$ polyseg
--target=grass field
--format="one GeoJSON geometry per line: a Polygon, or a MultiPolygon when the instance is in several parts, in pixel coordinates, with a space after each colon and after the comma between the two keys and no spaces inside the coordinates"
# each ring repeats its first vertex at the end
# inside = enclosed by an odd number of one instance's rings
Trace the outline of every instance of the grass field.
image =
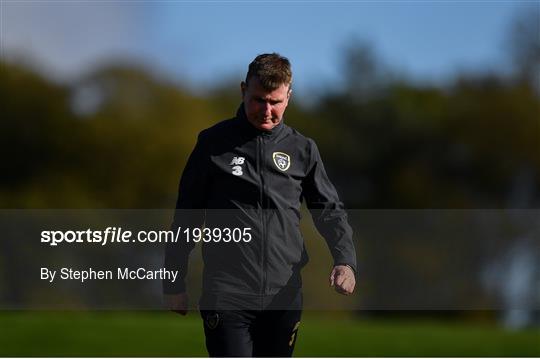
{"type": "MultiPolygon", "coordinates": [[[[120,312],[0,312],[0,356],[189,356],[206,356],[201,321],[195,312],[186,317],[164,312],[138,312],[132,313],[120,312]]],[[[510,332],[490,325],[449,323],[433,321],[414,321],[406,320],[392,321],[356,320],[338,317],[333,318],[307,313],[303,319],[299,334],[295,356],[477,356],[501,357],[540,356],[540,330],[510,332]]]]}

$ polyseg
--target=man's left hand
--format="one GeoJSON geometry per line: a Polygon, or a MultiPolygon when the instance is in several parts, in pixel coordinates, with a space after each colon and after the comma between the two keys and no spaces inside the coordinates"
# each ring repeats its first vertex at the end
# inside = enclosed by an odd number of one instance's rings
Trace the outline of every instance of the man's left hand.
{"type": "Polygon", "coordinates": [[[344,295],[349,295],[353,293],[355,286],[355,276],[353,270],[349,266],[345,265],[335,265],[330,275],[330,286],[334,287],[337,292],[344,295]]]}

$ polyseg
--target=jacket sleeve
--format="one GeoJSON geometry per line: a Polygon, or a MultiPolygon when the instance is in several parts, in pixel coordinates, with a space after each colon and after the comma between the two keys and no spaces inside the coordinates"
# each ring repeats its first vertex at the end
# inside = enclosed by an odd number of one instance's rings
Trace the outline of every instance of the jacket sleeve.
{"type": "Polygon", "coordinates": [[[310,152],[310,167],[307,175],[303,182],[303,196],[306,201],[307,206],[312,216],[316,228],[326,241],[334,261],[334,265],[348,265],[357,273],[356,257],[356,253],[352,237],[352,229],[348,222],[347,215],[343,204],[339,199],[336,189],[330,181],[325,171],[319,151],[314,141],[309,138],[310,152]]]}
{"type": "MultiPolygon", "coordinates": [[[[209,169],[209,158],[210,154],[209,143],[204,131],[199,134],[197,143],[189,158],[182,174],[179,186],[177,202],[171,229],[175,233],[180,226],[182,231],[186,228],[199,228],[204,224],[206,201],[205,195],[209,179],[208,173],[209,169]]],[[[177,243],[167,243],[165,251],[165,256],[164,265],[167,270],[178,270],[179,274],[175,282],[168,280],[163,280],[163,292],[166,294],[173,294],[184,293],[186,290],[185,279],[188,268],[189,256],[195,245],[193,242],[187,242],[184,236],[180,235],[177,243]]]]}

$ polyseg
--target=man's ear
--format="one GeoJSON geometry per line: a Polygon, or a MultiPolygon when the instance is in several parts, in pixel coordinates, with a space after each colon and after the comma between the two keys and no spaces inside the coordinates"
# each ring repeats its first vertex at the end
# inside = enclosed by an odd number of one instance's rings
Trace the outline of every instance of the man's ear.
{"type": "Polygon", "coordinates": [[[241,83],[241,90],[242,98],[244,98],[247,87],[247,85],[243,80],[241,83]]]}

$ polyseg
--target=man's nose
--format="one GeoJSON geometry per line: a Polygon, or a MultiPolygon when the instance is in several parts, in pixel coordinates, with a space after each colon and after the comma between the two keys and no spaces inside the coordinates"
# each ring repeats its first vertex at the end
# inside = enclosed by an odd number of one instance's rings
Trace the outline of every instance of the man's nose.
{"type": "Polygon", "coordinates": [[[264,106],[265,106],[265,114],[266,116],[270,116],[272,111],[272,107],[270,103],[266,102],[264,106]]]}

